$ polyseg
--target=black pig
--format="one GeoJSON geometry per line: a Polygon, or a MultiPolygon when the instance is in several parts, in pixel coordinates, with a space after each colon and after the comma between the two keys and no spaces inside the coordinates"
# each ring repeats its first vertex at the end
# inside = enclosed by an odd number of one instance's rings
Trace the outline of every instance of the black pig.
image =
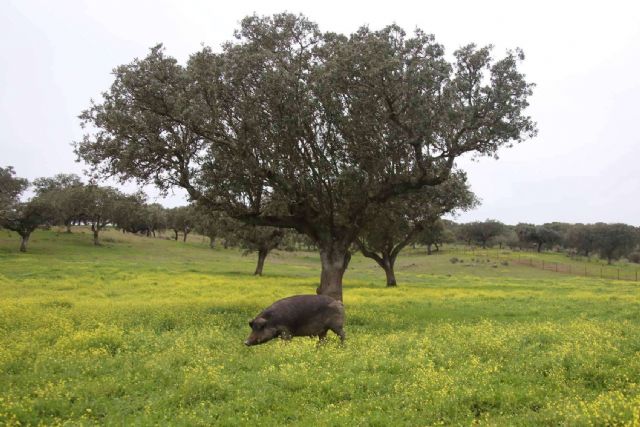
{"type": "Polygon", "coordinates": [[[344,308],[341,302],[324,295],[298,295],[278,300],[249,322],[252,332],[245,342],[247,346],[262,344],[279,336],[287,340],[295,336],[318,336],[321,342],[325,339],[327,332],[331,330],[339,336],[342,342],[346,339],[343,328],[344,320],[344,308]]]}

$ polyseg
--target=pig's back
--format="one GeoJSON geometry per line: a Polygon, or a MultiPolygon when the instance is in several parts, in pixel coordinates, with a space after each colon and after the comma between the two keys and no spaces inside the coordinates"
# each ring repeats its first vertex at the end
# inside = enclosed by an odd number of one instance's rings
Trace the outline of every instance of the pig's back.
{"type": "Polygon", "coordinates": [[[279,300],[263,311],[262,315],[273,323],[280,324],[285,324],[290,327],[296,328],[297,326],[301,326],[313,319],[340,313],[342,310],[342,304],[330,297],[322,295],[296,295],[279,300]]]}

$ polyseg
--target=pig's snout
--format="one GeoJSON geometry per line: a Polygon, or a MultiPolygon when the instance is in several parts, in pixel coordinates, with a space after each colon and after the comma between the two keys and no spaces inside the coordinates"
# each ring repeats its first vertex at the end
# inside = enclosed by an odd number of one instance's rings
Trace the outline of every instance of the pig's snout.
{"type": "Polygon", "coordinates": [[[251,346],[251,342],[250,344],[249,340],[245,340],[247,341],[244,341],[244,344],[247,346],[251,346]]]}

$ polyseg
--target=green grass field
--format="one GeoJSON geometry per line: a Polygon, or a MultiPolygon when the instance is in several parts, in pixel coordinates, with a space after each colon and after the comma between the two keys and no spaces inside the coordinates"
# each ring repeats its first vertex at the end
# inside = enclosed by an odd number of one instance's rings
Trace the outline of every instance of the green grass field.
{"type": "Polygon", "coordinates": [[[198,237],[186,243],[106,232],[103,247],[93,247],[89,233],[36,232],[25,255],[18,253],[18,236],[0,230],[0,425],[382,425],[640,425],[640,285],[634,282],[578,277],[517,265],[474,261],[452,264],[448,253],[427,257],[421,249],[401,254],[396,266],[399,288],[385,289],[383,272],[369,260],[356,255],[345,277],[345,293],[347,343],[343,348],[334,334],[326,345],[318,348],[313,338],[297,338],[290,342],[275,341],[248,349],[242,343],[250,331],[246,322],[274,300],[290,295],[314,292],[320,274],[317,254],[276,252],[267,259],[264,277],[252,277],[255,256],[243,257],[238,250],[209,249],[198,237]]]}

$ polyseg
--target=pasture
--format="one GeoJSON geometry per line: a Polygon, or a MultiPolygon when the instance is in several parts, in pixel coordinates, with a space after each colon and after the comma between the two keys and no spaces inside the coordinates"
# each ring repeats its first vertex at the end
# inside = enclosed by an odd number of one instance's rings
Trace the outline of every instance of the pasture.
{"type": "Polygon", "coordinates": [[[33,234],[28,254],[17,253],[18,237],[0,230],[0,425],[380,425],[640,425],[640,292],[638,283],[558,274],[521,265],[465,261],[453,265],[447,253],[428,257],[423,250],[408,250],[397,259],[398,288],[384,288],[384,272],[371,261],[356,254],[345,276],[346,346],[330,333],[328,344],[318,347],[314,339],[277,340],[249,349],[241,344],[249,332],[247,321],[276,299],[295,294],[315,293],[321,265],[315,252],[276,252],[267,258],[264,277],[254,277],[255,255],[242,256],[239,250],[211,249],[197,237],[186,243],[124,235],[112,231],[104,233],[103,246],[94,248],[89,234],[76,231],[72,235],[43,230],[33,234]]]}

